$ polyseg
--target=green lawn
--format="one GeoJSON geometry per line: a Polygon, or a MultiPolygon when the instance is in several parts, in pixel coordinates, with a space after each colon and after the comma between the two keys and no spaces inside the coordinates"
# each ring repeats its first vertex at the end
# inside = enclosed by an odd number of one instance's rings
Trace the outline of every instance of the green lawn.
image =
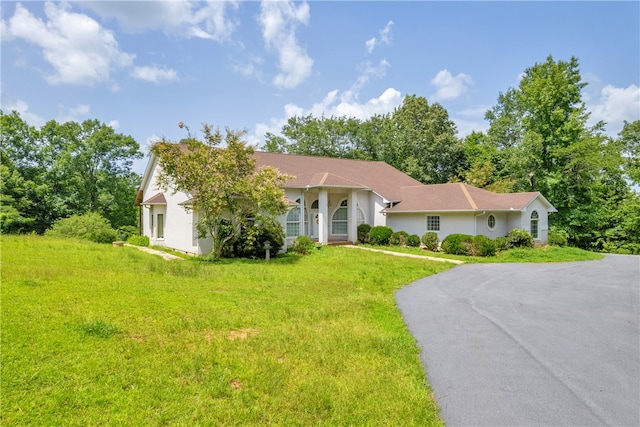
{"type": "Polygon", "coordinates": [[[193,260],[167,261],[134,249],[51,238],[2,236],[1,327],[1,425],[332,425],[435,425],[442,424],[418,357],[418,350],[394,303],[394,291],[415,279],[451,268],[451,264],[396,257],[338,247],[327,247],[307,257],[282,256],[269,262],[231,261],[213,264],[193,260]]]}
{"type": "Polygon", "coordinates": [[[544,246],[536,248],[524,248],[512,249],[501,252],[492,257],[473,257],[467,256],[446,254],[441,252],[432,252],[418,248],[364,245],[365,247],[390,251],[448,259],[460,260],[469,263],[503,263],[526,262],[540,263],[547,262],[567,262],[597,260],[603,258],[602,254],[592,252],[572,247],[564,247],[544,246]]]}

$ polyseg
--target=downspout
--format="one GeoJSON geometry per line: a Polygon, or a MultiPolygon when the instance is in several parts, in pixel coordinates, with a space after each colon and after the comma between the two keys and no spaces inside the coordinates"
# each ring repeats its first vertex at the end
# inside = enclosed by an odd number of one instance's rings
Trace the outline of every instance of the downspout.
{"type": "Polygon", "coordinates": [[[474,236],[478,235],[477,234],[477,222],[476,218],[478,217],[486,214],[486,211],[483,211],[483,212],[474,216],[474,236]]]}

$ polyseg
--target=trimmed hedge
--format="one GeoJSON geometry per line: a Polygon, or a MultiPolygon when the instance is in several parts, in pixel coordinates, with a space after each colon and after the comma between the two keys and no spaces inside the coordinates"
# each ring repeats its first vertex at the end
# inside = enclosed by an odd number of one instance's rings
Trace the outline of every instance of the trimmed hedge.
{"type": "Polygon", "coordinates": [[[531,234],[524,230],[515,228],[509,231],[506,237],[509,244],[510,248],[533,248],[534,244],[534,240],[531,234]]]}
{"type": "Polygon", "coordinates": [[[392,234],[393,234],[393,230],[389,227],[385,226],[376,226],[371,228],[369,232],[369,243],[373,245],[389,245],[389,240],[392,234]]]}
{"type": "Polygon", "coordinates": [[[495,241],[488,237],[483,235],[476,235],[473,239],[473,247],[475,255],[485,257],[491,256],[495,256],[497,249],[497,245],[495,241]]]}
{"type": "Polygon", "coordinates": [[[438,250],[439,244],[439,239],[437,233],[433,232],[426,232],[422,237],[421,239],[422,243],[427,250],[432,251],[434,252],[438,250]]]}
{"type": "Polygon", "coordinates": [[[297,254],[304,255],[310,254],[314,251],[316,247],[314,242],[311,237],[304,235],[296,237],[292,244],[287,250],[297,254]]]}
{"type": "Polygon", "coordinates": [[[441,247],[442,251],[448,254],[465,255],[469,255],[469,250],[473,245],[473,236],[466,234],[449,234],[442,242],[441,247]]]}
{"type": "Polygon", "coordinates": [[[389,244],[393,246],[406,246],[409,235],[407,232],[403,231],[399,231],[392,233],[392,234],[389,239],[389,244]]]}
{"type": "Polygon", "coordinates": [[[359,224],[357,228],[357,238],[358,242],[363,243],[368,243],[369,239],[369,233],[372,227],[368,224],[359,224]]]}
{"type": "Polygon", "coordinates": [[[407,245],[410,247],[419,247],[420,245],[421,240],[419,236],[416,234],[411,234],[407,239],[407,245]]]}

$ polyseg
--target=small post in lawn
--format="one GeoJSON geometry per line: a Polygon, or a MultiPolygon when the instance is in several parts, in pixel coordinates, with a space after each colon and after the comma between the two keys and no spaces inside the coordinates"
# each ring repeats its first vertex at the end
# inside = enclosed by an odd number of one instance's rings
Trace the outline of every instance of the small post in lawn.
{"type": "Polygon", "coordinates": [[[268,261],[270,260],[270,253],[271,245],[269,241],[266,241],[264,244],[264,248],[266,252],[265,255],[265,260],[268,261]]]}

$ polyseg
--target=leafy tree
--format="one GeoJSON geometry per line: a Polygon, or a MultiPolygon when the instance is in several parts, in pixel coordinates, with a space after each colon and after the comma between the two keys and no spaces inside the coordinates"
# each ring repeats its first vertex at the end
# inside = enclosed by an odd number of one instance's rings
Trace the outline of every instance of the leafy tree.
{"type": "Polygon", "coordinates": [[[215,260],[220,259],[226,247],[238,237],[243,226],[248,226],[247,221],[260,217],[272,217],[285,213],[287,208],[282,186],[288,177],[281,174],[273,167],[256,168],[253,148],[243,141],[244,131],[236,131],[227,129],[224,138],[220,130],[215,130],[209,125],[205,125],[203,129],[204,142],[190,136],[179,144],[170,143],[164,139],[152,145],[151,152],[158,157],[162,171],[158,178],[159,185],[164,188],[184,192],[193,196],[193,207],[198,213],[198,222],[197,227],[201,237],[209,235],[213,238],[212,256],[215,260]],[[232,225],[230,232],[225,232],[224,224],[229,219],[232,225]],[[220,148],[224,141],[226,148],[220,148]]]}
{"type": "Polygon", "coordinates": [[[412,95],[405,97],[402,105],[394,111],[391,118],[396,135],[392,143],[392,158],[387,160],[390,164],[423,183],[445,183],[458,176],[460,165],[464,157],[463,145],[456,136],[455,124],[449,118],[447,111],[440,104],[436,103],[429,105],[425,98],[412,95]]]}
{"type": "Polygon", "coordinates": [[[568,61],[555,61],[550,55],[546,61],[526,69],[518,87],[510,89],[499,96],[497,105],[487,112],[486,118],[491,123],[486,138],[475,138],[480,144],[467,144],[469,159],[482,160],[467,178],[493,174],[486,182],[513,182],[508,191],[540,191],[559,211],[551,219],[558,227],[567,231],[573,244],[586,248],[601,249],[606,229],[612,226],[611,219],[618,203],[627,197],[628,187],[622,176],[623,169],[622,144],[603,135],[604,122],[591,127],[587,126],[589,114],[581,97],[582,89],[587,85],[581,79],[578,61],[574,56],[568,61]]]}
{"type": "Polygon", "coordinates": [[[622,145],[622,149],[626,159],[626,171],[628,178],[632,180],[636,185],[640,185],[640,119],[633,122],[624,122],[624,126],[622,130],[619,134],[619,141],[622,145]]]}
{"type": "Polygon", "coordinates": [[[69,122],[61,124],[51,120],[40,129],[31,128],[15,111],[8,114],[0,113],[0,131],[2,174],[2,209],[5,213],[0,224],[3,231],[44,233],[57,219],[92,211],[97,212],[108,219],[114,227],[136,224],[137,216],[132,204],[140,177],[130,172],[133,159],[142,157],[138,145],[133,138],[116,133],[112,128],[96,120],[88,120],[82,123],[69,122]]]}
{"type": "Polygon", "coordinates": [[[317,118],[310,115],[302,117],[291,117],[282,129],[282,137],[267,132],[263,149],[275,152],[369,160],[384,161],[425,183],[443,183],[458,177],[464,157],[463,144],[457,139],[455,125],[449,118],[446,110],[438,104],[429,105],[425,98],[412,95],[405,97],[402,105],[391,114],[376,115],[365,121],[346,117],[317,118]]]}

